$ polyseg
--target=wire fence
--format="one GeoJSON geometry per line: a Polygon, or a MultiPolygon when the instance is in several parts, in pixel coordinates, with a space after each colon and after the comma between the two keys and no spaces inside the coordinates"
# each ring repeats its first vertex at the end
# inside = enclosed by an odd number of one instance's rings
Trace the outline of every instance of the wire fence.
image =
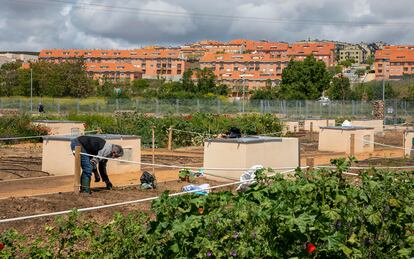
{"type": "MultiPolygon", "coordinates": [[[[373,106],[371,101],[357,101],[353,100],[343,101],[330,101],[326,102],[306,100],[236,100],[206,99],[102,99],[95,98],[85,99],[55,98],[45,98],[35,97],[31,103],[30,98],[4,97],[0,99],[0,110],[9,109],[18,110],[24,112],[37,112],[38,104],[42,103],[46,113],[112,113],[118,111],[127,111],[158,115],[179,114],[190,114],[196,112],[200,112],[220,114],[261,113],[275,114],[289,118],[304,118],[317,117],[321,118],[342,117],[352,117],[369,119],[373,117],[373,106]]],[[[390,124],[401,123],[401,118],[411,116],[414,112],[414,101],[396,100],[386,100],[384,113],[390,124]]]]}

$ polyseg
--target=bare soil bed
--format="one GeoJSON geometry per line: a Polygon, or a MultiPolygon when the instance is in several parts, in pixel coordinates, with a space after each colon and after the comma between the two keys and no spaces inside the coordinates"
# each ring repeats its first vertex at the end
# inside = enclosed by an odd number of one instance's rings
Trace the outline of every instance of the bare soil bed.
{"type": "MultiPolygon", "coordinates": [[[[133,186],[121,188],[114,188],[113,190],[95,189],[92,195],[83,195],[71,193],[62,193],[47,195],[17,198],[11,198],[0,200],[0,219],[10,218],[38,214],[81,208],[90,207],[121,202],[141,199],[160,195],[164,191],[168,190],[172,193],[181,191],[181,188],[190,183],[175,181],[159,183],[158,188],[154,190],[142,190],[137,186],[133,186]]],[[[138,211],[148,212],[152,202],[144,202],[135,204],[97,210],[89,212],[81,212],[81,218],[95,221],[103,224],[108,222],[113,219],[114,214],[117,212],[124,214],[134,211],[138,211]]],[[[0,232],[13,228],[33,238],[39,233],[43,232],[45,226],[54,224],[55,217],[44,217],[42,218],[32,219],[15,222],[5,223],[0,223],[0,232]]],[[[211,186],[220,184],[217,182],[201,178],[197,178],[194,184],[209,183],[211,186]]]]}
{"type": "Polygon", "coordinates": [[[9,145],[0,145],[0,180],[7,180],[33,177],[48,176],[49,174],[45,172],[41,171],[42,147],[41,143],[23,143],[25,144],[9,145]]]}

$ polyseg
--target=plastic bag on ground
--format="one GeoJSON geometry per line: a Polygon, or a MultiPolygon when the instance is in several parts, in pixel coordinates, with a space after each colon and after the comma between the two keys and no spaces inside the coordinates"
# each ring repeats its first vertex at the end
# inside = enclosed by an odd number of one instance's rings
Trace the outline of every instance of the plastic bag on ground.
{"type": "Polygon", "coordinates": [[[208,184],[195,185],[189,184],[191,185],[187,185],[183,187],[182,186],[182,191],[187,192],[194,192],[196,194],[201,195],[205,195],[210,192],[209,191],[210,185],[208,184]]]}
{"type": "Polygon", "coordinates": [[[264,168],[262,165],[254,165],[248,170],[240,176],[240,181],[245,183],[241,183],[236,190],[239,191],[243,192],[244,191],[250,186],[255,178],[255,173],[256,171],[264,168]],[[249,182],[244,182],[244,181],[248,181],[249,182]]]}

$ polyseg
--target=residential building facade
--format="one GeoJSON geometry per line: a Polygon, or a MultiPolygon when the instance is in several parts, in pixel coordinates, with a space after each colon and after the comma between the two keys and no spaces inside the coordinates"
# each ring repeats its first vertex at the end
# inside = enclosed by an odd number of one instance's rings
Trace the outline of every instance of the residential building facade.
{"type": "Polygon", "coordinates": [[[348,45],[339,51],[339,61],[353,60],[355,61],[354,63],[355,65],[359,65],[365,63],[367,56],[367,51],[359,46],[360,45],[348,45]]]}
{"type": "Polygon", "coordinates": [[[177,81],[181,79],[185,69],[185,61],[181,55],[180,49],[163,49],[165,48],[155,49],[120,50],[42,50],[39,55],[39,59],[41,60],[53,62],[64,62],[71,59],[78,58],[83,58],[86,63],[128,63],[132,65],[142,73],[142,78],[153,79],[160,78],[164,78],[168,80],[177,81]]]}
{"type": "Polygon", "coordinates": [[[384,46],[382,50],[377,50],[375,54],[375,61],[374,65],[375,69],[376,79],[400,79],[405,76],[409,76],[414,75],[414,45],[400,45],[396,46],[384,46]]]}
{"type": "Polygon", "coordinates": [[[302,61],[311,54],[318,60],[324,62],[327,67],[332,67],[336,65],[335,56],[335,44],[331,42],[308,42],[298,42],[291,45],[287,51],[287,56],[289,59],[293,59],[298,61],[302,61]]]}

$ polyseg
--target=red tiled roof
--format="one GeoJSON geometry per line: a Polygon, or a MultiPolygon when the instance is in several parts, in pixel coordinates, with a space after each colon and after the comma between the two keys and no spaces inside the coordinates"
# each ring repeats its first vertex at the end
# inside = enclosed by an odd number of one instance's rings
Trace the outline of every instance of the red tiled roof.
{"type": "Polygon", "coordinates": [[[299,43],[295,43],[290,46],[287,52],[288,57],[289,56],[307,56],[311,54],[315,55],[316,56],[327,56],[332,55],[335,49],[335,44],[331,42],[301,42],[299,43]]]}
{"type": "Polygon", "coordinates": [[[42,50],[39,55],[39,58],[72,58],[76,57],[93,58],[145,58],[172,58],[176,59],[179,58],[180,50],[178,49],[147,49],[125,50],[70,50],[55,49],[51,50],[42,50]]]}
{"type": "Polygon", "coordinates": [[[414,61],[414,46],[386,46],[391,48],[389,48],[381,50],[377,50],[375,54],[375,59],[377,62],[383,59],[387,59],[391,62],[410,62],[414,61]]]}

